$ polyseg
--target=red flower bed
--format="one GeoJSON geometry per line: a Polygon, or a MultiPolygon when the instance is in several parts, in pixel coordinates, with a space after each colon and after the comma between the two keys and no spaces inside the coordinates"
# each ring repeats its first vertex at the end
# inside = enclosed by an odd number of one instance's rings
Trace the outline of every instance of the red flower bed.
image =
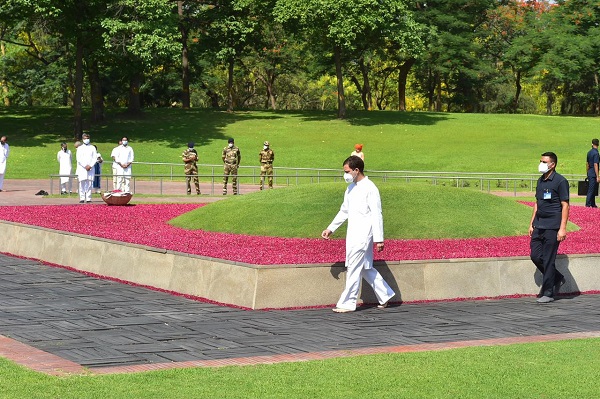
{"type": "MultiPolygon", "coordinates": [[[[201,206],[193,204],[148,204],[122,207],[99,205],[22,206],[4,207],[0,219],[125,242],[140,244],[164,249],[253,264],[295,264],[344,262],[345,256],[345,239],[325,240],[316,237],[321,233],[314,231],[315,239],[297,239],[216,233],[198,230],[192,231],[174,227],[166,223],[172,218],[201,206]]],[[[390,261],[462,258],[477,258],[519,256],[529,256],[529,239],[526,235],[528,220],[523,220],[523,236],[476,239],[408,240],[386,240],[386,250],[375,255],[376,259],[390,261]]],[[[579,231],[570,233],[559,249],[559,253],[566,254],[598,253],[600,246],[600,236],[597,232],[600,221],[600,210],[576,206],[571,207],[570,220],[580,227],[579,231]]],[[[325,227],[329,220],[324,220],[325,227]]]]}

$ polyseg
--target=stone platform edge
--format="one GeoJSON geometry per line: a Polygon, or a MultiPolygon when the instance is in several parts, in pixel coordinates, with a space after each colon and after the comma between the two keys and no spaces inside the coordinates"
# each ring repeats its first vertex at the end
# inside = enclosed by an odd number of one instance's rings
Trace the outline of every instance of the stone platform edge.
{"type": "MultiPolygon", "coordinates": [[[[334,304],[344,287],[345,271],[343,264],[255,265],[183,253],[5,221],[0,221],[0,234],[3,238],[0,251],[19,256],[36,259],[95,275],[247,309],[267,309],[328,306],[334,304]]],[[[510,257],[506,258],[491,258],[377,262],[376,267],[397,293],[392,302],[403,302],[528,295],[538,293],[541,276],[528,257],[510,257]]],[[[600,289],[600,274],[597,267],[600,254],[560,255],[557,259],[557,267],[567,278],[561,292],[586,292],[600,289]]],[[[362,289],[360,299],[366,303],[377,303],[370,287],[362,289]]]]}

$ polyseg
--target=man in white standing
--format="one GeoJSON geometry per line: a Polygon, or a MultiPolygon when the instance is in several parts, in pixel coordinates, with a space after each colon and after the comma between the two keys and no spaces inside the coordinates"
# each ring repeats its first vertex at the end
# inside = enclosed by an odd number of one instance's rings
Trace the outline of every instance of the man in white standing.
{"type": "Polygon", "coordinates": [[[132,148],[128,144],[128,137],[124,136],[121,141],[121,145],[116,152],[115,160],[117,164],[118,185],[118,189],[124,192],[130,193],[130,183],[132,172],[131,165],[134,160],[134,153],[132,148]]]}
{"type": "Polygon", "coordinates": [[[79,182],[79,195],[80,201],[78,203],[91,202],[92,185],[94,176],[94,166],[97,160],[97,154],[94,146],[90,144],[90,135],[85,132],[82,136],[82,145],[77,147],[76,156],[77,165],[76,172],[79,182]]]}
{"type": "Polygon", "coordinates": [[[7,160],[9,156],[10,149],[7,140],[7,136],[2,136],[0,139],[0,192],[2,192],[5,172],[6,170],[7,160]]]}
{"type": "Polygon", "coordinates": [[[378,253],[384,249],[383,224],[380,195],[376,186],[364,174],[364,162],[359,156],[351,156],[344,161],[343,165],[345,182],[350,183],[344,195],[344,199],[339,211],[329,226],[321,234],[322,238],[329,239],[333,232],[348,219],[348,223],[346,239],[346,285],[333,311],[339,313],[351,312],[355,310],[362,277],[372,287],[379,303],[378,308],[384,309],[395,293],[373,266],[373,248],[375,243],[378,253]]]}
{"type": "Polygon", "coordinates": [[[118,176],[119,166],[116,161],[116,156],[118,151],[122,145],[122,141],[120,140],[119,139],[118,145],[113,149],[111,153],[111,157],[113,161],[112,165],[113,185],[113,190],[117,190],[118,188],[118,176]]]}
{"type": "Polygon", "coordinates": [[[72,191],[72,186],[71,180],[72,166],[72,154],[70,150],[68,150],[66,141],[61,144],[61,150],[58,151],[57,156],[57,160],[59,164],[59,168],[61,195],[65,195],[72,191]]]}

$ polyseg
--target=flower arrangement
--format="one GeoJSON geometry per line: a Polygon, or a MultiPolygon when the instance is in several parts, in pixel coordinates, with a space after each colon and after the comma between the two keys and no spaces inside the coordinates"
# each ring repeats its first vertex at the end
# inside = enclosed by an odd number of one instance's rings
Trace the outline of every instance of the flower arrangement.
{"type": "MultiPolygon", "coordinates": [[[[302,264],[343,262],[345,258],[345,239],[324,240],[320,238],[295,238],[263,237],[182,229],[169,225],[168,220],[201,206],[197,204],[139,204],[126,207],[109,207],[94,205],[83,207],[75,205],[37,206],[4,206],[0,219],[20,223],[175,251],[252,264],[302,264]]],[[[524,235],[508,237],[453,239],[386,240],[386,250],[375,254],[375,259],[388,261],[525,256],[529,256],[529,238],[526,234],[528,221],[524,221],[524,235]]],[[[579,231],[569,233],[567,240],[560,244],[559,253],[566,254],[597,253],[600,246],[600,236],[597,232],[597,227],[600,223],[600,213],[596,209],[572,206],[569,219],[580,227],[579,231]]]]}

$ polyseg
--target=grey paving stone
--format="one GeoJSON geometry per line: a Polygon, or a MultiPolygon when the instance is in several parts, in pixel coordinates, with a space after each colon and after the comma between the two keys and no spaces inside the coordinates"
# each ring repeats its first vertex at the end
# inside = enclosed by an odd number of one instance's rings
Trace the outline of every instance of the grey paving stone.
{"type": "Polygon", "coordinates": [[[562,297],[550,305],[540,306],[531,298],[394,305],[383,311],[371,306],[361,307],[354,313],[336,314],[329,309],[310,309],[287,311],[247,311],[190,300],[183,297],[91,277],[65,269],[47,266],[38,262],[0,255],[0,334],[91,368],[97,367],[194,360],[205,360],[292,353],[300,353],[382,346],[406,345],[599,330],[600,323],[600,295],[562,297]]]}

